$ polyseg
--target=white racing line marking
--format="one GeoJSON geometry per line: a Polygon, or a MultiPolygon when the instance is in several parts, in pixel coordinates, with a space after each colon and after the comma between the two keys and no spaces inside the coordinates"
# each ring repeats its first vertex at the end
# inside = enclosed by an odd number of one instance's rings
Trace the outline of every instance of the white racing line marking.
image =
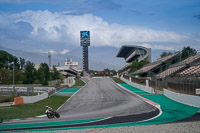
{"type": "Polygon", "coordinates": [[[30,117],[28,118],[16,119],[4,120],[4,122],[16,121],[25,120],[30,120],[38,118],[46,117],[46,115],[42,115],[38,116],[30,117]]]}

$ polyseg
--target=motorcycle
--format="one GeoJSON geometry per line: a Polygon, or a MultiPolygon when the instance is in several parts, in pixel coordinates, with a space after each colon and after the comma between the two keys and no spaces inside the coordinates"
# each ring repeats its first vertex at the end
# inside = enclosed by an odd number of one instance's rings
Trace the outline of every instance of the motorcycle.
{"type": "Polygon", "coordinates": [[[56,117],[56,118],[60,118],[60,114],[55,111],[51,110],[53,111],[48,111],[48,109],[45,113],[49,119],[56,117]]]}

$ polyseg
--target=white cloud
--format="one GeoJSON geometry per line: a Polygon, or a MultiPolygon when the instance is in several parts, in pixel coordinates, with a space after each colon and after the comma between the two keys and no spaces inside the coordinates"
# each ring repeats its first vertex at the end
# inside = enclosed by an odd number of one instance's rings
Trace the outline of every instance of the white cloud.
{"type": "Polygon", "coordinates": [[[69,50],[67,49],[65,49],[59,52],[62,54],[65,54],[69,52],[69,50]]]}
{"type": "MultiPolygon", "coordinates": [[[[25,22],[30,24],[34,28],[30,33],[29,38],[23,38],[24,42],[33,42],[36,48],[41,47],[40,49],[47,49],[51,48],[57,50],[57,51],[63,48],[69,49],[80,45],[80,30],[91,30],[91,46],[110,46],[119,47],[126,44],[141,44],[144,46],[150,47],[153,49],[173,49],[176,47],[182,47],[177,45],[185,45],[183,43],[192,40],[195,42],[199,41],[192,38],[192,37],[185,34],[184,35],[178,34],[173,32],[161,31],[140,27],[129,25],[123,25],[115,23],[111,24],[108,23],[100,17],[91,14],[79,15],[66,15],[66,12],[51,12],[47,10],[43,11],[27,11],[19,13],[11,14],[8,21],[11,21],[15,23],[20,22],[25,22]],[[164,47],[161,43],[168,43],[179,44],[169,47],[164,47]],[[156,45],[151,44],[156,42],[156,45]],[[31,41],[25,41],[29,39],[31,41]]],[[[68,52],[66,51],[60,51],[63,52],[68,52]]]]}
{"type": "Polygon", "coordinates": [[[58,52],[52,49],[47,51],[41,50],[37,50],[38,52],[43,53],[48,53],[51,52],[49,53],[54,54],[58,52]]]}
{"type": "Polygon", "coordinates": [[[151,48],[152,49],[161,50],[159,49],[164,50],[174,50],[174,47],[170,46],[166,45],[168,46],[162,45],[158,45],[154,44],[156,45],[150,44],[138,44],[144,47],[151,48]]]}

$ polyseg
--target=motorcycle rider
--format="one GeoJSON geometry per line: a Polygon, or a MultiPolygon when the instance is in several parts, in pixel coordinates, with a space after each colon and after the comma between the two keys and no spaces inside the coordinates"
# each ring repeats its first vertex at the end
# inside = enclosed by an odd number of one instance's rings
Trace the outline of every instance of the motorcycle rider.
{"type": "Polygon", "coordinates": [[[46,112],[49,112],[52,116],[53,113],[53,109],[51,107],[47,106],[46,107],[46,112]]]}

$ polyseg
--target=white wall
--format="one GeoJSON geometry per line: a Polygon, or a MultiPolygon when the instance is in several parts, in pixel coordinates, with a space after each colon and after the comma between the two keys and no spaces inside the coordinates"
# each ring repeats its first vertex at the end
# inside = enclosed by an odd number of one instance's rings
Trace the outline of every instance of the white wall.
{"type": "Polygon", "coordinates": [[[169,98],[175,101],[188,105],[196,107],[200,107],[200,96],[196,96],[183,94],[170,91],[171,90],[164,89],[164,95],[169,98]]]}
{"type": "Polygon", "coordinates": [[[68,87],[70,87],[76,84],[75,83],[74,77],[69,77],[64,79],[64,83],[61,85],[65,86],[63,85],[68,85],[68,87]]]}
{"type": "Polygon", "coordinates": [[[130,85],[141,90],[142,90],[146,92],[153,93],[154,91],[154,89],[150,87],[141,85],[136,83],[130,82],[132,81],[126,80],[126,79],[121,77],[120,79],[130,85]]]}
{"type": "Polygon", "coordinates": [[[22,96],[24,101],[24,103],[34,103],[42,100],[48,98],[48,93],[43,93],[43,94],[35,96],[22,96]]]}

